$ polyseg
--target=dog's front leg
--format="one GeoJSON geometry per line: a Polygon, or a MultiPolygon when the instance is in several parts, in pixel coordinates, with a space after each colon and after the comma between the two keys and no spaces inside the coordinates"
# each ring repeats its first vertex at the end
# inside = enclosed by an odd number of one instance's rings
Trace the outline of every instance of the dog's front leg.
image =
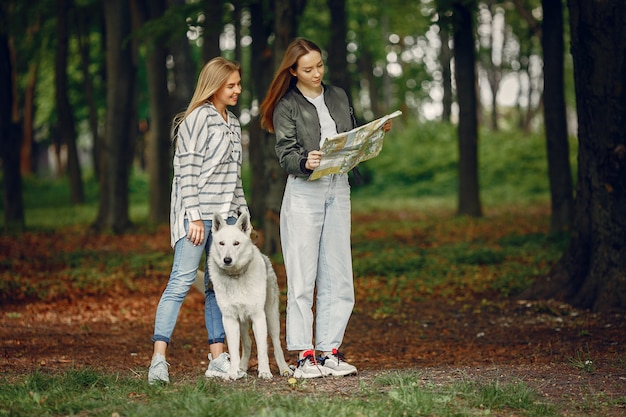
{"type": "Polygon", "coordinates": [[[245,321],[240,322],[240,338],[242,347],[241,352],[241,356],[240,369],[246,373],[248,369],[251,352],[250,324],[248,320],[243,320],[245,321]]]}
{"type": "Polygon", "coordinates": [[[226,335],[228,348],[230,356],[230,361],[229,378],[233,380],[238,379],[240,362],[240,354],[239,350],[240,338],[240,326],[237,319],[230,317],[222,316],[223,322],[226,335]]]}
{"type": "Polygon", "coordinates": [[[258,378],[269,379],[273,378],[269,365],[267,334],[267,324],[264,312],[259,312],[252,317],[253,330],[257,347],[258,361],[258,378]]]}

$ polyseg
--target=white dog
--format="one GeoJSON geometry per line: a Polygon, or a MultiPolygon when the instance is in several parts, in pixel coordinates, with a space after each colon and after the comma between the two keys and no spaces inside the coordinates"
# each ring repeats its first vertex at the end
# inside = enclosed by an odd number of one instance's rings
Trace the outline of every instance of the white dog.
{"type": "Polygon", "coordinates": [[[276,275],[270,261],[250,239],[252,228],[248,213],[243,213],[239,217],[235,225],[228,225],[221,215],[215,214],[212,223],[213,240],[209,253],[209,270],[217,302],[221,311],[231,362],[229,378],[238,379],[238,369],[247,371],[251,348],[249,329],[251,320],[257,348],[258,360],[258,377],[266,379],[273,378],[269,366],[267,336],[269,332],[274,350],[275,359],[282,375],[291,375],[292,371],[286,363],[280,340],[279,292],[276,275]],[[242,345],[242,353],[239,357],[241,339],[242,345]]]}

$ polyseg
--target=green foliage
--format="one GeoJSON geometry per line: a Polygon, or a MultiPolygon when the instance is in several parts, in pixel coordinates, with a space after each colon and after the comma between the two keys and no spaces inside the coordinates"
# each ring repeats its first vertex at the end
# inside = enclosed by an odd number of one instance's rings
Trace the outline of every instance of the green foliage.
{"type": "MultiPolygon", "coordinates": [[[[361,207],[361,201],[377,197],[374,201],[368,201],[364,208],[385,208],[397,201],[411,201],[416,205],[429,205],[430,200],[444,201],[447,207],[451,207],[458,193],[458,144],[455,126],[436,122],[419,123],[402,119],[394,122],[393,130],[386,137],[384,147],[379,156],[364,163],[360,166],[368,182],[367,186],[354,188],[353,192],[356,210],[361,207]],[[377,202],[372,206],[368,204],[377,202]]],[[[547,201],[549,197],[549,188],[545,139],[541,134],[527,134],[517,131],[498,131],[481,130],[478,147],[480,198],[485,205],[518,204],[524,205],[547,201]]],[[[576,167],[577,142],[570,140],[570,159],[575,174],[576,167]]]]}
{"type": "Polygon", "coordinates": [[[378,416],[401,415],[423,416],[500,415],[504,412],[525,416],[556,416],[555,407],[540,403],[538,395],[521,382],[503,383],[496,381],[465,381],[440,385],[424,382],[418,372],[399,372],[383,373],[370,382],[363,382],[353,394],[348,396],[317,392],[304,381],[296,388],[289,385],[286,379],[278,379],[269,389],[250,381],[230,384],[203,379],[167,386],[150,386],[142,379],[116,375],[106,375],[90,370],[71,370],[59,375],[49,375],[38,373],[21,377],[14,381],[0,380],[0,416],[24,416],[29,415],[50,416],[59,415],[138,416],[220,416],[243,415],[272,416],[378,416]]]}

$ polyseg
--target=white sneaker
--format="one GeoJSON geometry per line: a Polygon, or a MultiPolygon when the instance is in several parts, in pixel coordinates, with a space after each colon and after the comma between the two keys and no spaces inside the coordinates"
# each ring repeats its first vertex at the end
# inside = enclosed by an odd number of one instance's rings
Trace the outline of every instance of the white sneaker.
{"type": "Polygon", "coordinates": [[[327,357],[320,358],[320,362],[322,363],[323,367],[327,369],[330,374],[334,376],[344,376],[358,373],[357,372],[357,368],[354,366],[346,362],[343,354],[338,351],[337,349],[333,349],[331,354],[326,356],[327,357]]]}
{"type": "Polygon", "coordinates": [[[148,383],[151,385],[157,382],[169,383],[169,376],[168,369],[169,363],[166,362],[165,357],[161,354],[157,353],[157,354],[153,356],[148,372],[148,383]]]}
{"type": "Polygon", "coordinates": [[[309,350],[304,352],[302,359],[298,359],[298,365],[295,370],[293,376],[298,379],[305,378],[315,378],[324,377],[330,375],[329,370],[320,365],[316,362],[313,350],[309,350]]]}
{"type": "MultiPolygon", "coordinates": [[[[215,359],[213,359],[211,353],[208,354],[209,364],[207,369],[205,372],[205,377],[210,378],[216,378],[229,379],[230,361],[230,356],[227,352],[223,352],[215,359]]],[[[238,379],[248,375],[240,369],[238,372],[238,379]]]]}

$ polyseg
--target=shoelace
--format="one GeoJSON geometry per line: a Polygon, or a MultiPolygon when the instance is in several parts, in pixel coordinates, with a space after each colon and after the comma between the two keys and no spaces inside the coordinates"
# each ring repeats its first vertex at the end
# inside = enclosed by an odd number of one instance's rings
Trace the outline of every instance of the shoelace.
{"type": "Polygon", "coordinates": [[[298,366],[299,366],[305,362],[307,360],[309,360],[313,366],[317,366],[317,363],[315,358],[314,355],[308,354],[310,355],[305,356],[301,359],[298,360],[298,366]]]}
{"type": "Polygon", "coordinates": [[[332,349],[332,354],[337,357],[339,362],[346,362],[344,354],[340,352],[336,349],[332,349]]]}
{"type": "MultiPolygon", "coordinates": [[[[346,362],[345,357],[343,353],[338,351],[336,348],[333,348],[331,352],[332,356],[336,357],[338,361],[339,362],[337,363],[346,362]]],[[[323,366],[327,357],[322,356],[320,355],[318,359],[323,366]]]]}
{"type": "Polygon", "coordinates": [[[230,355],[227,353],[223,353],[217,358],[213,361],[210,362],[213,366],[213,370],[216,370],[220,372],[228,372],[228,371],[230,367],[230,355]]]}
{"type": "Polygon", "coordinates": [[[151,363],[150,368],[155,368],[160,365],[164,364],[167,367],[171,366],[170,365],[167,361],[163,359],[164,360],[160,360],[154,363],[151,363]]]}

